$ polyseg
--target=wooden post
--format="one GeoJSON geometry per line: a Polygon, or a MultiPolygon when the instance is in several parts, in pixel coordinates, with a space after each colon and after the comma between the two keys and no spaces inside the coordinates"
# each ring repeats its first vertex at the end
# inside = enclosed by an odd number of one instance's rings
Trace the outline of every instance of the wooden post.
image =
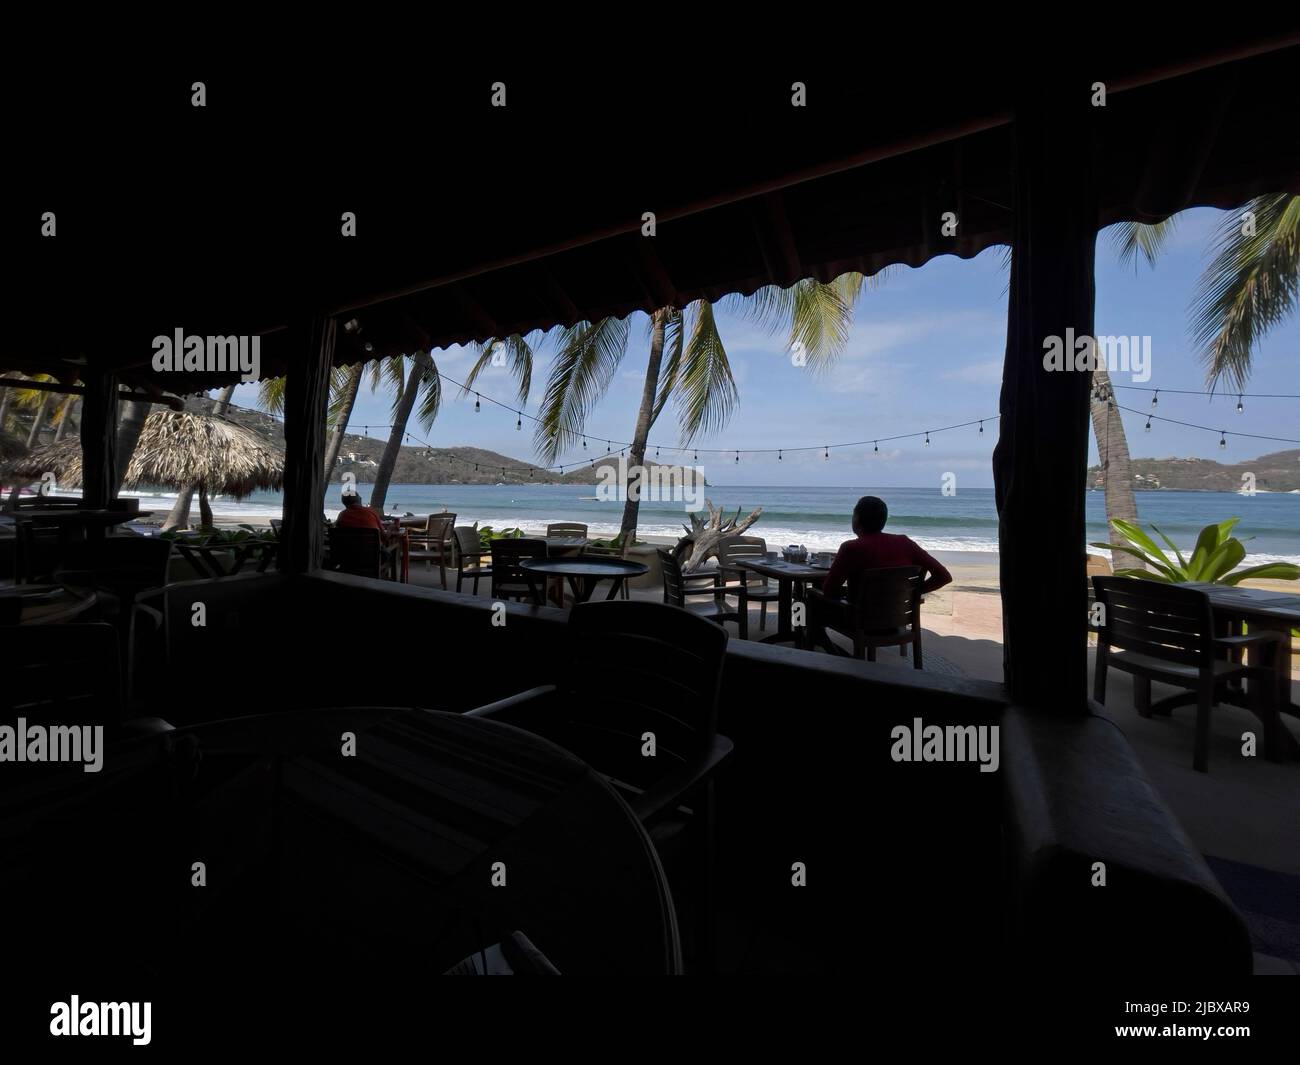
{"type": "Polygon", "coordinates": [[[289,573],[308,573],[319,567],[322,558],[325,428],[336,328],[335,319],[314,316],[297,321],[292,330],[290,365],[286,380],[284,508],[280,562],[281,571],[289,573]]]}
{"type": "Polygon", "coordinates": [[[82,494],[85,505],[92,508],[107,508],[115,496],[118,482],[116,468],[117,402],[117,380],[111,372],[88,371],[84,373],[85,391],[83,400],[80,436],[82,451],[83,483],[82,494]]]}
{"type": "Polygon", "coordinates": [[[1047,338],[1093,337],[1096,211],[1087,82],[1076,85],[1069,98],[1038,102],[1017,114],[1015,132],[1017,172],[1007,342],[1000,406],[1000,433],[993,461],[999,524],[1005,679],[1012,699],[1047,711],[1083,713],[1088,705],[1084,510],[1091,374],[1087,369],[1049,370],[1043,365],[1047,338]]]}

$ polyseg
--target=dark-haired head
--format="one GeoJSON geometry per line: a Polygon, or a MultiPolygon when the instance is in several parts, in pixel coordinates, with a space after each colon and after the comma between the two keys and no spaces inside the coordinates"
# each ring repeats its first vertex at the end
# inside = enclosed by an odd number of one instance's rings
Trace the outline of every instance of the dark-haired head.
{"type": "Polygon", "coordinates": [[[341,495],[341,500],[345,508],[349,508],[353,506],[361,504],[361,498],[359,493],[352,492],[350,493],[345,493],[341,495]]]}
{"type": "Polygon", "coordinates": [[[870,496],[865,496],[860,498],[853,510],[852,527],[855,534],[860,535],[880,532],[886,523],[888,516],[888,510],[884,501],[878,497],[870,496]]]}

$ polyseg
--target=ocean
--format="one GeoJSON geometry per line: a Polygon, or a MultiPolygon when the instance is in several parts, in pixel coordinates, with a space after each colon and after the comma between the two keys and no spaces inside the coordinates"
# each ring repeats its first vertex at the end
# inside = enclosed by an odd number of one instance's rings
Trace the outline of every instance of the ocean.
{"type": "MultiPolygon", "coordinates": [[[[387,513],[426,513],[445,509],[457,513],[457,523],[534,528],[564,520],[587,522],[592,536],[612,536],[618,532],[623,503],[596,500],[595,485],[438,485],[393,484],[386,501],[387,513]]],[[[1235,534],[1246,542],[1248,565],[1270,560],[1300,563],[1300,494],[1259,493],[1250,497],[1234,493],[1161,491],[1136,493],[1140,522],[1157,524],[1183,551],[1190,551],[1201,527],[1234,516],[1241,518],[1235,534]]],[[[849,517],[858,496],[874,492],[869,488],[710,485],[705,494],[728,514],[761,506],[764,512],[750,532],[765,537],[771,548],[799,543],[813,550],[832,550],[851,535],[849,517]]],[[[999,545],[993,489],[964,489],[945,497],[935,488],[875,488],[891,509],[887,531],[909,535],[929,551],[994,556],[999,545]]],[[[653,536],[679,537],[688,521],[683,503],[642,501],[638,533],[653,536]]],[[[264,520],[281,515],[280,492],[258,492],[242,501],[218,499],[213,513],[256,515],[264,520]]],[[[1103,493],[1087,492],[1087,541],[1107,540],[1103,493]]],[[[141,494],[141,508],[165,514],[175,496],[141,494]]],[[[326,510],[331,513],[340,507],[338,484],[327,492],[326,510]]],[[[363,497],[368,499],[368,485],[359,486],[363,497]]]]}

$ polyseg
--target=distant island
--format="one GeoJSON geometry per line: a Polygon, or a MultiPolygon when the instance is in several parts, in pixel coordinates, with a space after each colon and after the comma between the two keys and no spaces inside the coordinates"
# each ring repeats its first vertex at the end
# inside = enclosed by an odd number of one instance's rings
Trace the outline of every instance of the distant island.
{"type": "MultiPolygon", "coordinates": [[[[474,447],[431,448],[403,445],[399,451],[391,483],[463,485],[486,484],[597,484],[599,468],[608,464],[617,466],[618,454],[595,453],[586,463],[562,475],[525,460],[474,447]]],[[[340,450],[340,460],[331,474],[330,482],[340,482],[345,474],[352,474],[359,485],[372,483],[387,440],[346,433],[340,450]]],[[[243,425],[280,447],[284,446],[283,423],[261,412],[236,409],[227,412],[226,417],[243,425]]],[[[211,403],[195,403],[196,409],[211,409],[211,403]]],[[[648,460],[645,467],[652,468],[662,465],[648,460]]]]}
{"type": "MultiPolygon", "coordinates": [[[[1268,454],[1234,464],[1223,464],[1212,460],[1192,458],[1131,459],[1134,490],[1168,490],[1235,492],[1242,490],[1244,474],[1254,474],[1256,491],[1275,492],[1300,492],[1300,448],[1268,454]]],[[[1091,466],[1088,471],[1088,485],[1098,488],[1104,487],[1104,474],[1101,466],[1091,466]]]]}

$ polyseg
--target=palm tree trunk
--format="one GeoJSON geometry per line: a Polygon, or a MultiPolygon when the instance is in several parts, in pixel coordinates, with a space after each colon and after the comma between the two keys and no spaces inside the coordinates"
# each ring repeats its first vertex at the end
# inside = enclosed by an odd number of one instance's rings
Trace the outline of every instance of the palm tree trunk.
{"type": "Polygon", "coordinates": [[[122,413],[117,432],[116,445],[116,480],[113,493],[114,498],[120,489],[143,427],[144,422],[152,405],[151,401],[145,401],[132,399],[121,403],[122,413]]]}
{"type": "MultiPolygon", "coordinates": [[[[653,424],[654,406],[659,385],[668,311],[661,309],[653,313],[650,350],[639,411],[629,455],[629,468],[643,467],[648,434],[653,424]]],[[[638,522],[640,497],[644,478],[639,478],[635,490],[629,483],[620,532],[621,552],[625,558],[634,541],[638,522]]]]}
{"type": "Polygon", "coordinates": [[[71,421],[73,413],[79,401],[74,397],[69,397],[61,409],[58,425],[54,439],[57,444],[64,436],[71,421]]]}
{"type": "Polygon", "coordinates": [[[50,393],[44,392],[33,419],[26,442],[27,449],[34,447],[40,430],[43,424],[49,403],[50,393]]]}
{"type": "Polygon", "coordinates": [[[349,368],[345,384],[338,415],[327,444],[324,472],[326,483],[330,481],[339,456],[346,428],[357,397],[361,381],[363,365],[359,363],[349,368]]]}
{"type": "MultiPolygon", "coordinates": [[[[1092,422],[1102,469],[1107,520],[1119,519],[1130,522],[1137,522],[1137,508],[1134,493],[1129,447],[1122,421],[1114,404],[1114,396],[1108,373],[1103,367],[1093,370],[1093,396],[1090,409],[1092,422]]],[[[1145,568],[1141,560],[1135,557],[1112,552],[1112,565],[1136,568],[1145,568]]],[[[1112,534],[1108,524],[1106,540],[1111,541],[1112,534]]]]}
{"type": "Polygon", "coordinates": [[[10,403],[12,391],[11,387],[0,388],[0,432],[3,432],[10,403]]]}
{"type": "Polygon", "coordinates": [[[208,498],[206,487],[203,482],[199,482],[198,487],[200,514],[200,527],[203,529],[211,529],[213,526],[213,517],[208,498]]]}
{"type": "Polygon", "coordinates": [[[394,410],[393,423],[387,443],[379,464],[369,506],[382,516],[387,492],[409,419],[426,374],[432,371],[432,360],[427,350],[422,350],[413,357],[412,369],[407,377],[399,400],[394,410]]]}

